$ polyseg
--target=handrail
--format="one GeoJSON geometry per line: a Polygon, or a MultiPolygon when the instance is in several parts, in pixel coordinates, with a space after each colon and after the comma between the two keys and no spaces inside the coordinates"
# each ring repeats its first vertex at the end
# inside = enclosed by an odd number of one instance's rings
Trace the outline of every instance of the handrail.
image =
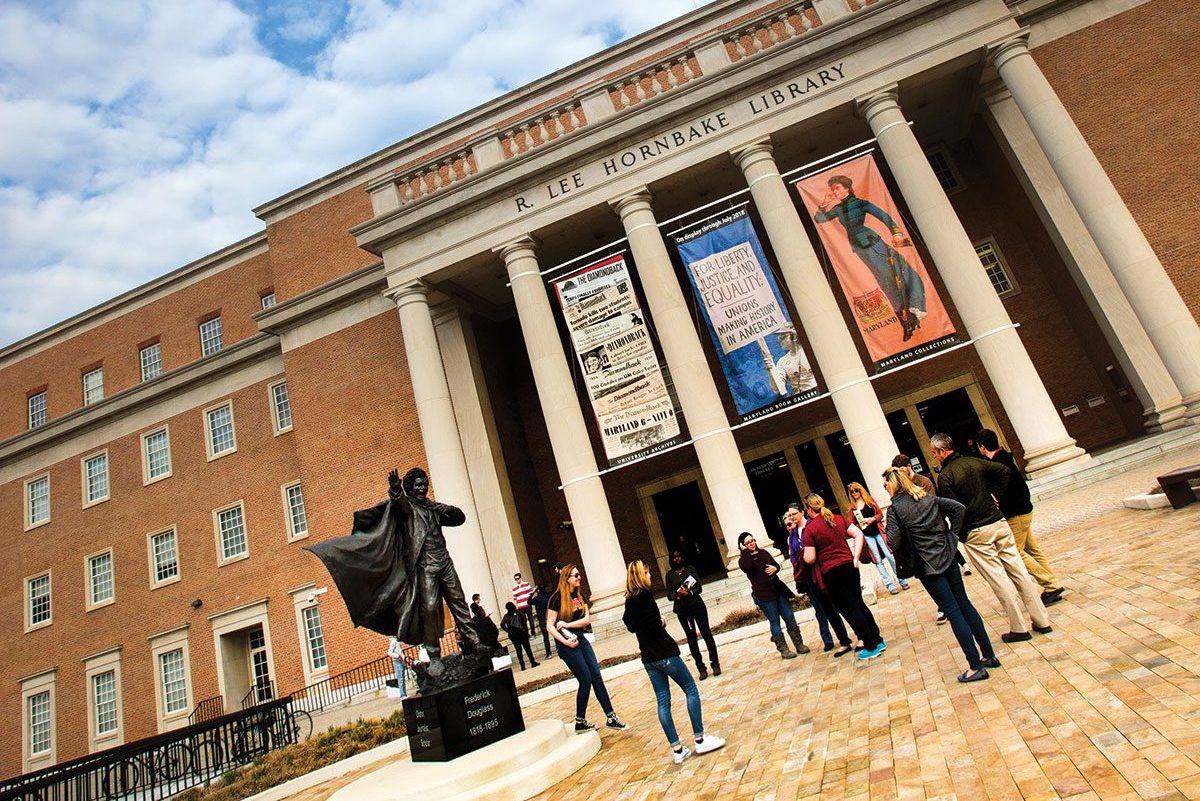
{"type": "Polygon", "coordinates": [[[188,719],[190,725],[201,722],[207,721],[224,714],[224,699],[222,695],[217,695],[198,702],[190,715],[188,719]]]}

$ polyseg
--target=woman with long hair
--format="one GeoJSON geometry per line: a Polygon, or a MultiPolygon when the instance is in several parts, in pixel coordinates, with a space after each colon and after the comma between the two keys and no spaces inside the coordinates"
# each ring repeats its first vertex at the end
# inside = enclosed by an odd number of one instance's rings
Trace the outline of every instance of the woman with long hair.
{"type": "Polygon", "coordinates": [[[628,563],[623,621],[627,629],[636,635],[643,664],[655,694],[659,720],[672,751],[674,764],[680,764],[693,752],[682,744],[675,727],[671,710],[670,681],[679,685],[684,693],[695,744],[695,753],[702,754],[721,748],[725,744],[725,740],[711,733],[706,735],[703,724],[700,695],[695,681],[681,658],[677,642],[666,632],[665,623],[651,592],[651,581],[649,569],[641,559],[628,563]]]}
{"type": "Polygon", "coordinates": [[[909,586],[907,579],[899,577],[893,552],[889,549],[880,526],[882,512],[866,488],[860,482],[853,482],[846,486],[851,505],[851,513],[862,532],[867,546],[877,569],[889,593],[894,595],[899,592],[892,574],[896,576],[902,589],[907,590],[909,586]],[[884,563],[891,566],[890,574],[884,563]]]}
{"type": "Polygon", "coordinates": [[[625,729],[626,725],[620,721],[614,710],[602,678],[599,665],[591,644],[591,623],[589,607],[581,589],[582,578],[580,570],[574,564],[564,564],[559,573],[557,590],[550,597],[547,610],[547,625],[556,643],[557,654],[566,664],[577,681],[575,731],[579,733],[594,730],[596,726],[586,720],[586,709],[592,689],[606,716],[606,727],[614,729],[625,729]]]}
{"type": "Polygon", "coordinates": [[[738,540],[740,551],[739,568],[746,573],[751,583],[752,599],[768,619],[772,641],[783,659],[794,659],[797,653],[808,653],[810,649],[804,644],[800,630],[795,620],[790,601],[794,594],[787,587],[778,576],[779,565],[768,552],[758,547],[756,540],[750,532],[742,532],[738,540]],[[782,618],[797,652],[788,649],[780,623],[782,618]]]}
{"type": "Polygon", "coordinates": [[[886,643],[881,636],[874,617],[863,601],[859,581],[858,568],[863,545],[863,536],[861,530],[824,506],[823,498],[814,493],[805,497],[806,515],[810,520],[805,527],[803,559],[807,564],[812,565],[819,585],[829,596],[838,612],[844,617],[861,641],[862,647],[856,656],[863,661],[879,655],[886,649],[886,643]]]}
{"type": "Polygon", "coordinates": [[[988,679],[987,668],[1000,667],[981,618],[967,595],[956,558],[959,535],[965,520],[966,506],[954,500],[926,494],[923,489],[915,485],[902,469],[891,467],[883,472],[884,485],[893,498],[887,524],[887,537],[906,572],[911,570],[948,620],[970,668],[958,676],[960,683],[988,679]]]}
{"type": "Polygon", "coordinates": [[[840,615],[833,606],[832,602],[816,583],[812,567],[803,561],[803,531],[805,519],[799,503],[792,503],[784,514],[784,522],[788,532],[788,555],[792,565],[797,591],[807,594],[817,622],[825,653],[834,649],[834,635],[840,644],[833,657],[840,657],[852,650],[851,640],[840,615]]]}

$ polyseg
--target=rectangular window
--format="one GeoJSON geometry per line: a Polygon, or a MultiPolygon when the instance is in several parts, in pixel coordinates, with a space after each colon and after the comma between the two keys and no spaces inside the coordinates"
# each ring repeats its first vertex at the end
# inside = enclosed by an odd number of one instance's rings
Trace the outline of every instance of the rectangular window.
{"type": "Polygon", "coordinates": [[[52,746],[51,727],[51,707],[50,692],[48,690],[28,696],[28,715],[30,751],[31,755],[43,754],[49,752],[52,746]]]}
{"type": "Polygon", "coordinates": [[[104,398],[104,383],[103,368],[100,367],[83,374],[82,378],[83,388],[83,402],[84,406],[90,405],[100,401],[104,398]]]}
{"type": "Polygon", "coordinates": [[[93,607],[102,604],[112,601],[114,597],[113,559],[111,550],[88,558],[89,594],[89,605],[93,607]]]}
{"type": "Polygon", "coordinates": [[[49,623],[52,619],[51,598],[51,575],[47,573],[26,580],[28,623],[29,628],[49,623]]]}
{"type": "Polygon", "coordinates": [[[85,505],[95,503],[108,498],[109,492],[107,452],[87,458],[83,461],[84,482],[84,499],[85,505]]]}
{"type": "Polygon", "coordinates": [[[270,386],[275,428],[277,433],[292,429],[292,416],[286,380],[270,386]]]}
{"type": "Polygon", "coordinates": [[[143,448],[145,479],[147,483],[156,479],[170,475],[171,467],[168,429],[163,429],[143,435],[143,448]]]}
{"type": "Polygon", "coordinates": [[[218,316],[200,324],[199,330],[202,356],[208,356],[221,351],[223,347],[222,328],[221,318],[218,316]]]}
{"type": "Polygon", "coordinates": [[[297,538],[307,535],[308,531],[303,493],[300,483],[284,487],[284,495],[289,533],[289,538],[297,538]]]}
{"type": "Polygon", "coordinates": [[[243,508],[240,504],[216,512],[217,532],[219,541],[222,561],[226,561],[248,554],[248,549],[243,508]]]}
{"type": "Polygon", "coordinates": [[[154,584],[160,584],[179,577],[179,569],[176,532],[172,529],[150,536],[150,546],[152,561],[152,579],[154,584]]]}
{"type": "Polygon", "coordinates": [[[209,452],[210,458],[214,458],[228,452],[236,450],[236,442],[233,417],[231,404],[228,404],[206,411],[209,452]]]}
{"type": "Polygon", "coordinates": [[[1004,298],[1015,294],[1020,290],[1001,258],[999,251],[994,242],[989,239],[975,244],[975,249],[993,287],[999,296],[1004,298]]]}
{"type": "Polygon", "coordinates": [[[42,391],[30,396],[27,400],[28,416],[28,427],[31,429],[44,425],[48,420],[48,397],[46,391],[42,391]]]}
{"type": "Polygon", "coordinates": [[[26,482],[26,507],[29,527],[50,521],[50,482],[49,475],[44,475],[26,482]]]}
{"type": "Polygon", "coordinates": [[[186,676],[183,649],[175,649],[159,655],[159,666],[163,696],[163,707],[165,715],[186,710],[188,705],[187,699],[186,676]]]}
{"type": "Polygon", "coordinates": [[[274,307],[276,304],[276,296],[274,292],[270,292],[261,296],[261,308],[265,310],[274,307]]]}
{"type": "Polygon", "coordinates": [[[311,669],[316,671],[327,667],[327,659],[323,635],[323,631],[319,607],[313,606],[302,610],[311,669]]]}
{"type": "Polygon", "coordinates": [[[116,689],[117,685],[115,671],[109,670],[92,676],[93,707],[95,711],[95,734],[99,737],[116,731],[118,727],[117,696],[116,689]]]}
{"type": "Polygon", "coordinates": [[[161,344],[156,342],[140,350],[141,377],[142,381],[147,381],[162,375],[161,344]]]}
{"type": "Polygon", "coordinates": [[[926,151],[927,158],[935,175],[943,189],[949,194],[963,189],[965,185],[958,173],[955,165],[948,153],[942,146],[926,151]]]}

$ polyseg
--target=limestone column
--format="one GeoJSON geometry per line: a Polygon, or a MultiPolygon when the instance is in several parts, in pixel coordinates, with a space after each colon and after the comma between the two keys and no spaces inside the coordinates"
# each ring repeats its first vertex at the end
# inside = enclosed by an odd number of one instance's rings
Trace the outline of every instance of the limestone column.
{"type": "Polygon", "coordinates": [[[1148,432],[1164,431],[1187,425],[1186,410],[1179,391],[1166,366],[1086,228],[1011,94],[1002,84],[996,81],[996,87],[985,94],[988,124],[1059,252],[1143,408],[1144,424],[1148,432]]]}
{"type": "Polygon", "coordinates": [[[1031,474],[1066,463],[1090,461],[1090,457],[1070,437],[1002,303],[989,280],[971,242],[898,105],[895,85],[856,101],[859,113],[867,120],[921,232],[936,265],[1024,449],[1027,472],[1031,474]]]}
{"type": "Polygon", "coordinates": [[[490,575],[481,527],[447,380],[436,336],[428,296],[430,287],[422,281],[415,281],[386,293],[397,305],[420,428],[430,474],[431,493],[437,498],[462,509],[466,516],[465,524],[445,530],[447,546],[466,595],[479,593],[485,609],[498,610],[497,600],[490,575]]]}
{"type": "Polygon", "coordinates": [[[580,551],[594,609],[602,609],[617,605],[624,590],[625,564],[609,506],[558,330],[538,265],[533,239],[526,236],[495,249],[505,263],[516,304],[517,312],[560,479],[580,551]]]}
{"type": "Polygon", "coordinates": [[[878,499],[889,498],[882,484],[881,474],[899,450],[822,267],[772,155],[774,149],[767,139],[734,152],[735,161],[744,173],[799,317],[808,336],[814,358],[830,391],[831,398],[872,496],[878,499]]]}
{"type": "Polygon", "coordinates": [[[690,432],[706,486],[712,501],[726,545],[726,564],[735,565],[739,553],[737,539],[741,532],[748,531],[761,543],[769,541],[743,463],[701,344],[653,213],[650,192],[643,188],[610,202],[622,220],[664,355],[690,432]]]}
{"type": "Polygon", "coordinates": [[[1024,33],[990,48],[989,56],[1033,132],[1071,200],[1178,387],[1191,419],[1200,418],[1200,329],[1125,203],[1030,53],[1024,33]]]}

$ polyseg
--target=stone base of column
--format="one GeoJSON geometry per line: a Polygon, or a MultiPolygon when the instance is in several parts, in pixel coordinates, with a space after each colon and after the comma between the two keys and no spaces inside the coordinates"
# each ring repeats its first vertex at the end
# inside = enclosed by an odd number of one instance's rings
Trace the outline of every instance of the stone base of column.
{"type": "Polygon", "coordinates": [[[1200,425],[1200,393],[1192,393],[1194,394],[1184,396],[1182,401],[1186,409],[1186,416],[1194,423],[1200,425]]]}
{"type": "Polygon", "coordinates": [[[606,591],[602,594],[591,595],[588,600],[590,612],[600,612],[623,605],[624,601],[624,592],[623,587],[606,591]]]}
{"type": "Polygon", "coordinates": [[[1029,451],[1025,452],[1026,466],[1026,473],[1029,479],[1052,472],[1056,474],[1062,472],[1070,472],[1093,465],[1093,458],[1085,451],[1076,445],[1074,439],[1070,439],[1060,445],[1035,451],[1029,451]]]}
{"type": "Polygon", "coordinates": [[[1189,416],[1188,409],[1181,400],[1179,403],[1163,408],[1149,408],[1144,411],[1144,426],[1147,433],[1159,433],[1184,427],[1197,422],[1193,417],[1189,416]]]}

